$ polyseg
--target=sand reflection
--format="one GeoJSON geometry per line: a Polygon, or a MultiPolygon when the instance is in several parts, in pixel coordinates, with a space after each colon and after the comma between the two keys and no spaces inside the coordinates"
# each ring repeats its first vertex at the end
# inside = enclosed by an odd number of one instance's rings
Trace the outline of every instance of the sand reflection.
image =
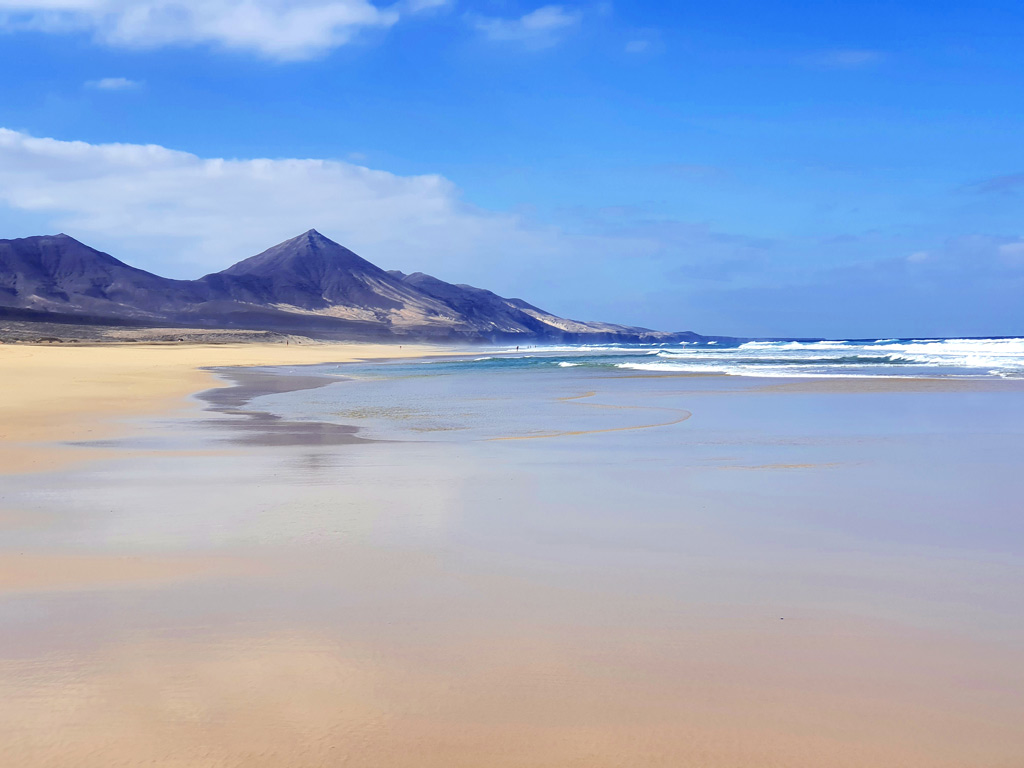
{"type": "MultiPolygon", "coordinates": [[[[500,766],[781,766],[815,768],[894,765],[927,768],[1013,764],[1018,722],[1002,707],[981,707],[950,690],[942,668],[950,647],[936,648],[911,635],[897,637],[874,626],[839,625],[787,629],[754,638],[721,626],[682,637],[619,633],[586,638],[523,626],[516,635],[486,636],[470,633],[451,645],[408,654],[313,633],[296,632],[175,642],[153,638],[111,646],[93,655],[59,655],[0,665],[0,729],[6,764],[30,768],[135,766],[297,768],[331,765],[415,767],[500,766]]],[[[967,655],[956,676],[962,683],[993,684],[1001,675],[996,661],[967,655]]]]}

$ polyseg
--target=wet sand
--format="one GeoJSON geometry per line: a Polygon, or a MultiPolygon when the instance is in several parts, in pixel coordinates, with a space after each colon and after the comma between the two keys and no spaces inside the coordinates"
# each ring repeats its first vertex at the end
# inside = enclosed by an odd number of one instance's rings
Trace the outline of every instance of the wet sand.
{"type": "Polygon", "coordinates": [[[211,574],[239,573],[257,566],[238,559],[208,557],[96,556],[78,554],[12,553],[6,552],[0,555],[0,592],[17,593],[55,591],[78,591],[103,588],[151,587],[160,584],[205,577],[211,574]]]}
{"type": "MultiPolygon", "coordinates": [[[[1024,753],[1024,541],[1010,503],[1020,495],[1019,390],[921,391],[728,381],[719,377],[632,381],[581,377],[551,393],[523,378],[509,401],[451,389],[486,430],[507,428],[494,412],[546,431],[545,440],[461,440],[383,441],[353,430],[340,406],[337,424],[283,416],[273,410],[290,388],[323,404],[344,394],[344,380],[242,371],[205,400],[214,411],[183,410],[171,392],[130,414],[154,414],[149,427],[113,440],[100,461],[4,479],[0,601],[0,752],[9,764],[32,768],[132,766],[298,768],[332,765],[403,768],[692,766],[698,768],[1017,768],[1024,753]]],[[[381,407],[445,405],[434,392],[415,405],[406,393],[424,388],[413,379],[381,407]]],[[[192,391],[210,386],[201,372],[192,391]]],[[[379,381],[355,386],[383,392],[379,381]]]]}
{"type": "MultiPolygon", "coordinates": [[[[5,754],[11,765],[104,768],[111,765],[236,766],[292,768],[333,765],[461,767],[478,766],[839,766],[1015,766],[1015,757],[1001,746],[1014,738],[1014,724],[1000,717],[999,707],[976,706],[969,728],[947,710],[956,700],[934,675],[945,657],[919,636],[891,642],[887,629],[837,624],[783,634],[753,647],[735,642],[736,631],[701,631],[683,647],[652,635],[600,637],[588,648],[563,637],[526,634],[464,638],[454,656],[397,656],[332,636],[291,632],[185,641],[155,638],[107,648],[86,658],[54,654],[32,669],[0,665],[0,719],[13,738],[5,754]],[[823,635],[834,650],[822,655],[823,635]],[[837,657],[852,666],[837,670],[837,657]]],[[[973,676],[997,677],[1000,671],[984,659],[970,659],[963,670],[973,676]]]]}
{"type": "Polygon", "coordinates": [[[311,343],[303,344],[236,344],[214,345],[171,344],[159,345],[136,344],[68,347],[0,344],[0,474],[41,471],[95,457],[80,449],[69,449],[65,444],[72,441],[97,440],[125,433],[129,419],[195,408],[186,398],[189,394],[224,384],[207,367],[296,365],[366,359],[412,357],[441,352],[442,348],[413,345],[311,343]]]}

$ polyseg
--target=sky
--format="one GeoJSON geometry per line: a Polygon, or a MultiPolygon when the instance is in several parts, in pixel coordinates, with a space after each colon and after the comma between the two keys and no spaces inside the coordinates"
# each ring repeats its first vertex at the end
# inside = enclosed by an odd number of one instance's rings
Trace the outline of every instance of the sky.
{"type": "Polygon", "coordinates": [[[832,338],[1024,335],[1024,3],[1014,0],[809,3],[771,0],[568,2],[557,4],[495,0],[0,0],[0,238],[64,232],[136,266],[170,277],[198,278],[313,227],[386,269],[423,272],[523,299],[563,316],[712,334],[832,338]]]}

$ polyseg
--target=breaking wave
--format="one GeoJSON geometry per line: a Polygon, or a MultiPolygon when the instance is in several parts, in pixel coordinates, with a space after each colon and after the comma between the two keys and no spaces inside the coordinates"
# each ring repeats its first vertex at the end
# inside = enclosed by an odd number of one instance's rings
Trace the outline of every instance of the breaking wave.
{"type": "Polygon", "coordinates": [[[720,374],[765,377],[866,377],[885,376],[998,378],[1024,378],[1024,338],[924,339],[887,339],[874,340],[794,340],[754,341],[730,344],[726,341],[692,342],[652,345],[541,346],[521,348],[515,358],[512,349],[496,352],[494,357],[479,359],[489,365],[553,365],[565,369],[605,368],[654,373],[720,374]]]}

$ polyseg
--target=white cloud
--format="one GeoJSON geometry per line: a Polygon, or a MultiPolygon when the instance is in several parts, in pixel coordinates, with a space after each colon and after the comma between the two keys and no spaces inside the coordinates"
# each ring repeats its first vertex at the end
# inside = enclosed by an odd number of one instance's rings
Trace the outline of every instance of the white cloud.
{"type": "MultiPolygon", "coordinates": [[[[481,210],[462,201],[456,185],[440,175],[401,176],[343,161],[314,159],[210,159],[153,145],[99,144],[36,137],[0,128],[0,213],[5,206],[34,221],[42,216],[52,231],[63,231],[138,266],[173,277],[192,277],[221,268],[313,227],[385,268],[432,271],[445,279],[482,284],[496,290],[524,294],[535,300],[573,301],[554,287],[568,280],[579,283],[578,264],[585,259],[595,280],[607,279],[623,258],[650,256],[660,245],[645,237],[569,234],[555,227],[534,226],[517,215],[481,210]],[[553,286],[545,297],[544,285],[553,286]]],[[[584,301],[586,289],[578,286],[578,301],[584,301]]]]}
{"type": "Polygon", "coordinates": [[[215,269],[314,226],[357,248],[390,250],[389,242],[421,239],[452,243],[447,233],[465,239],[516,226],[513,220],[470,210],[459,201],[457,191],[449,181],[437,175],[404,177],[346,162],[314,159],[208,159],[154,145],[116,144],[99,145],[34,137],[0,128],[0,201],[15,209],[52,213],[56,225],[70,232],[120,243],[126,249],[152,250],[162,239],[189,261],[215,269]]]}
{"type": "Polygon", "coordinates": [[[124,77],[109,77],[96,80],[92,80],[85,83],[86,87],[99,90],[110,90],[114,91],[135,89],[141,86],[141,83],[124,77]]]}
{"type": "Polygon", "coordinates": [[[0,30],[33,29],[57,33],[76,31],[90,32],[102,43],[114,46],[147,48],[179,44],[212,44],[234,49],[253,51],[268,57],[283,60],[309,58],[350,42],[361,31],[374,28],[389,28],[403,15],[444,5],[448,0],[411,0],[381,7],[367,0],[0,0],[0,30]]]}
{"type": "Polygon", "coordinates": [[[561,5],[548,5],[537,9],[517,19],[507,19],[487,17],[472,17],[473,25],[488,38],[495,41],[516,42],[536,47],[546,47],[556,44],[563,33],[578,25],[583,15],[577,11],[568,11],[561,5]]]}
{"type": "Polygon", "coordinates": [[[639,54],[647,52],[651,48],[651,43],[649,40],[640,39],[636,40],[632,40],[627,42],[624,49],[626,53],[639,54]]]}

